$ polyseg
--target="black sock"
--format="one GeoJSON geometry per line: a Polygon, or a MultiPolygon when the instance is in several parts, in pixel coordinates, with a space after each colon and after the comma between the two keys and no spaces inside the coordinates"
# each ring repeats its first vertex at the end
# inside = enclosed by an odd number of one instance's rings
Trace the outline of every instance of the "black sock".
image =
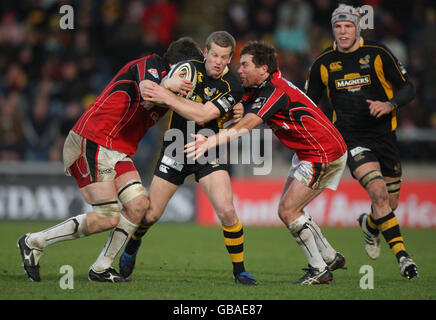
{"type": "Polygon", "coordinates": [[[146,226],[141,224],[131,237],[126,245],[125,252],[130,255],[134,254],[138,249],[141,244],[141,240],[142,238],[147,232],[152,225],[150,225],[146,226]]]}

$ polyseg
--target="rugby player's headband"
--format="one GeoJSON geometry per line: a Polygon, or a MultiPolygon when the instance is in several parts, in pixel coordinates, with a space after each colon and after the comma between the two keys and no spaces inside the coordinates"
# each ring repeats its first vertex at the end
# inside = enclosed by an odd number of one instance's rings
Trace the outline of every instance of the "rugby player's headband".
{"type": "Polygon", "coordinates": [[[359,9],[353,7],[348,5],[340,4],[338,8],[336,8],[332,14],[331,22],[332,26],[333,27],[336,22],[341,21],[349,21],[353,23],[356,27],[357,30],[359,30],[360,24],[360,16],[359,9]]]}

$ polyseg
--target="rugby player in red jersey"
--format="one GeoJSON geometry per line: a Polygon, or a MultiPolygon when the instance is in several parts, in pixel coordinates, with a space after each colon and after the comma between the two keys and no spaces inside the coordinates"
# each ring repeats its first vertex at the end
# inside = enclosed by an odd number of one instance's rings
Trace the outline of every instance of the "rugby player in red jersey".
{"type": "Polygon", "coordinates": [[[144,100],[167,105],[172,111],[169,123],[169,139],[164,137],[162,147],[161,155],[158,160],[149,191],[151,203],[138,230],[132,236],[120,257],[119,269],[122,276],[127,277],[134,271],[137,254],[144,236],[148,231],[162,216],[169,201],[188,176],[193,175],[208,198],[221,224],[225,245],[231,261],[235,283],[243,285],[257,285],[256,279],[245,268],[245,258],[244,245],[245,239],[243,225],[237,215],[233,202],[233,194],[227,163],[220,163],[218,158],[211,159],[208,163],[188,162],[183,151],[183,147],[190,137],[188,132],[197,132],[204,129],[216,133],[232,115],[233,108],[243,96],[243,89],[241,83],[228,67],[235,49],[236,41],[227,31],[219,30],[212,33],[207,37],[203,56],[189,59],[196,69],[197,81],[191,100],[176,95],[172,92],[153,82],[145,81],[143,88],[144,100]],[[172,146],[180,144],[181,149],[172,146]],[[180,134],[172,136],[176,132],[180,134]]]}
{"type": "MultiPolygon", "coordinates": [[[[201,51],[196,43],[190,38],[184,37],[172,43],[162,57],[154,54],[132,61],[124,66],[116,75],[93,104],[89,106],[70,132],[65,142],[63,152],[65,173],[74,177],[86,202],[92,205],[93,212],[78,215],[50,228],[34,233],[27,233],[17,241],[22,257],[24,269],[31,280],[40,282],[39,261],[44,248],[60,241],[71,240],[112,229],[111,233],[101,253],[89,270],[89,280],[103,282],[126,282],[127,280],[111,267],[112,262],[129,237],[137,228],[150,204],[146,190],[142,184],[140,176],[133,163],[131,157],[136,151],[139,142],[145,133],[165,114],[168,109],[154,106],[144,101],[140,93],[140,86],[143,81],[148,80],[160,83],[169,70],[170,65],[193,56],[201,55],[201,51]]],[[[193,84],[178,77],[174,77],[165,81],[164,85],[173,91],[182,93],[191,90],[193,84]]]]}
{"type": "Polygon", "coordinates": [[[268,125],[283,144],[295,151],[288,177],[284,185],[278,211],[279,216],[308,258],[309,266],[307,273],[294,283],[305,285],[329,283],[333,279],[332,270],[344,267],[345,257],[334,250],[323,235],[315,220],[303,209],[326,188],[336,190],[343,172],[347,158],[346,145],[340,133],[317,106],[301,91],[290,82],[283,78],[278,68],[276,52],[272,46],[262,42],[254,41],[249,43],[242,49],[239,72],[244,88],[248,89],[242,101],[246,115],[230,128],[221,131],[217,134],[208,138],[195,134],[197,140],[186,145],[186,151],[190,157],[197,159],[208,150],[231,140],[235,139],[264,122],[268,125]]]}

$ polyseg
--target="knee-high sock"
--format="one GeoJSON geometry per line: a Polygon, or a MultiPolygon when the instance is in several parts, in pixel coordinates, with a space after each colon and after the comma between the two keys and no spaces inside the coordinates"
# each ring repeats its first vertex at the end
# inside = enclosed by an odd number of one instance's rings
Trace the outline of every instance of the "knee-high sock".
{"type": "Polygon", "coordinates": [[[375,222],[374,214],[372,208],[371,211],[367,218],[366,224],[367,228],[367,230],[375,236],[377,236],[379,233],[379,231],[375,222]]]}
{"type": "Polygon", "coordinates": [[[330,262],[334,260],[336,255],[336,251],[329,243],[323,234],[320,228],[314,219],[306,212],[305,213],[306,220],[309,228],[312,232],[318,249],[323,259],[326,263],[330,262]]]}
{"type": "Polygon", "coordinates": [[[149,225],[146,225],[140,224],[136,231],[133,233],[126,246],[125,251],[127,253],[130,255],[134,254],[138,249],[141,243],[142,239],[142,237],[146,234],[153,224],[149,225]]]}
{"type": "Polygon", "coordinates": [[[239,219],[235,225],[227,227],[226,226],[222,226],[225,244],[231,260],[233,265],[233,272],[235,275],[245,271],[244,262],[244,236],[242,224],[239,219]]]}
{"type": "Polygon", "coordinates": [[[28,238],[27,241],[30,246],[41,250],[48,246],[57,242],[76,239],[77,238],[83,237],[88,235],[86,214],[81,214],[66,220],[52,227],[36,233],[31,233],[28,238]]]}
{"type": "Polygon", "coordinates": [[[111,232],[107,241],[104,247],[99,256],[92,266],[92,269],[97,272],[101,272],[110,267],[111,267],[112,263],[119,252],[138,226],[129,221],[121,214],[119,223],[111,232]]]}
{"type": "Polygon", "coordinates": [[[401,234],[400,227],[397,219],[393,211],[385,216],[374,221],[378,229],[383,235],[386,241],[394,253],[398,261],[403,256],[408,256],[404,244],[404,240],[401,234]]]}
{"type": "Polygon", "coordinates": [[[320,270],[324,270],[326,264],[321,255],[316,244],[315,238],[307,223],[306,216],[302,215],[289,224],[288,228],[292,235],[307,257],[308,261],[311,266],[320,270]]]}

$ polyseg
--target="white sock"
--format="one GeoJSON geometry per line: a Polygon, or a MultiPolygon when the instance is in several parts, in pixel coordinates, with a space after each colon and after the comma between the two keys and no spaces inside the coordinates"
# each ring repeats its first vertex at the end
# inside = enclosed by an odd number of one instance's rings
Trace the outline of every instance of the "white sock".
{"type": "Polygon", "coordinates": [[[298,244],[306,255],[308,261],[311,266],[320,270],[324,270],[326,264],[321,255],[316,244],[315,239],[313,234],[309,228],[307,223],[306,216],[302,215],[289,224],[288,228],[298,244]]]}
{"type": "Polygon", "coordinates": [[[135,232],[138,227],[139,226],[128,221],[121,213],[119,222],[117,226],[112,230],[106,243],[104,247],[99,256],[92,266],[92,269],[97,272],[101,272],[110,267],[118,253],[123,247],[132,234],[135,232]]]}
{"type": "Polygon", "coordinates": [[[82,214],[64,221],[52,227],[36,233],[31,233],[27,239],[28,245],[34,248],[42,250],[47,246],[61,241],[72,240],[78,238],[83,237],[88,235],[86,214],[82,214]]]}
{"type": "Polygon", "coordinates": [[[314,236],[317,247],[322,257],[325,262],[329,262],[333,261],[336,255],[336,251],[329,243],[322,233],[321,229],[320,228],[314,219],[306,212],[305,215],[308,227],[312,232],[314,236]]]}

